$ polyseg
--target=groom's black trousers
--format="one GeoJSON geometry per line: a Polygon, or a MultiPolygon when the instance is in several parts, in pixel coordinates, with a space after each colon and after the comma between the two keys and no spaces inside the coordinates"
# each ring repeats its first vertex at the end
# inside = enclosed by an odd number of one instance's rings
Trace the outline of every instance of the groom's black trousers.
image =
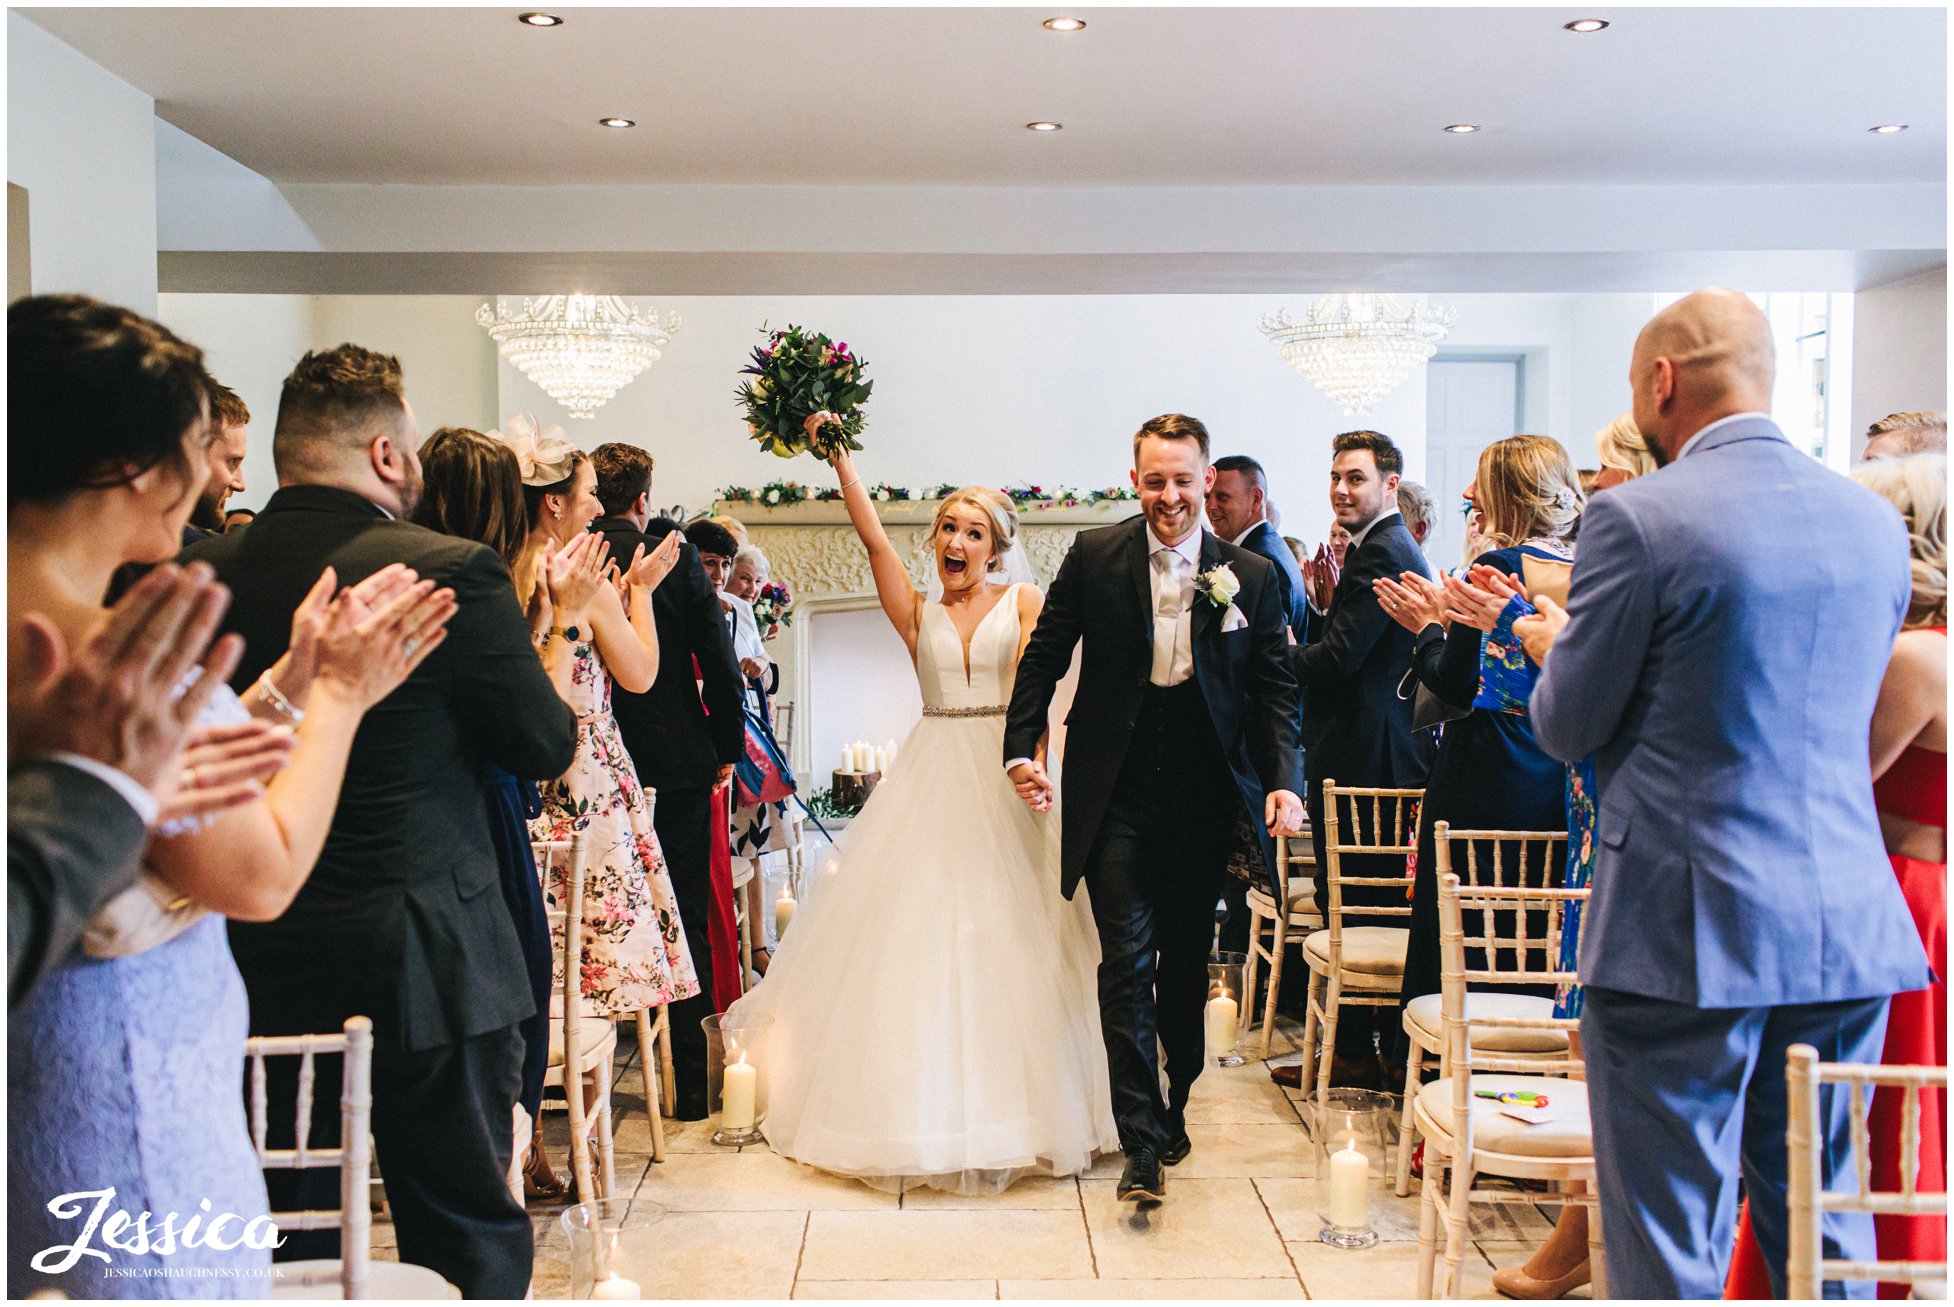
{"type": "Polygon", "coordinates": [[[1114,1114],[1123,1148],[1149,1147],[1162,1152],[1174,1138],[1169,1116],[1178,1117],[1205,1062],[1204,1006],[1216,900],[1240,798],[1222,755],[1197,684],[1191,679],[1179,687],[1148,687],[1127,754],[1084,873],[1103,954],[1097,976],[1102,1028],[1108,1055],[1114,1114]],[[1162,1095],[1160,1057],[1163,1051],[1169,1086],[1162,1095]]]}

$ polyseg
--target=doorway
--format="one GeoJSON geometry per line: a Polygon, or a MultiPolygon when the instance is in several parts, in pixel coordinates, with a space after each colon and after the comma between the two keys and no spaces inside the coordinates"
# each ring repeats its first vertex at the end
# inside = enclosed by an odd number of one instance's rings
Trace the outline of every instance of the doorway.
{"type": "Polygon", "coordinates": [[[1440,572],[1451,571],[1463,562],[1465,516],[1462,495],[1472,478],[1480,452],[1491,442],[1523,431],[1525,357],[1519,354],[1459,354],[1434,357],[1428,364],[1426,486],[1437,506],[1436,519],[1423,547],[1440,572]]]}

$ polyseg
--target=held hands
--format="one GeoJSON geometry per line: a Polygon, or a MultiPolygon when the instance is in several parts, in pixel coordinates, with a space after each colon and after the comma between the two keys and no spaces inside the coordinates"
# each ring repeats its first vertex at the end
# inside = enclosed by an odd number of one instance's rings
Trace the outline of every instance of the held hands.
{"type": "Polygon", "coordinates": [[[1407,630],[1415,634],[1432,624],[1447,625],[1442,591],[1421,573],[1406,571],[1396,581],[1383,576],[1373,582],[1373,589],[1386,613],[1407,630]]]}
{"type": "Polygon", "coordinates": [[[1299,834],[1304,818],[1304,805],[1299,796],[1289,790],[1275,790],[1268,793],[1265,808],[1265,824],[1270,834],[1277,837],[1299,834]]]}
{"type": "Polygon", "coordinates": [[[1041,757],[1021,763],[1010,770],[1009,775],[1020,798],[1035,812],[1049,812],[1053,802],[1054,788],[1041,757]]]}
{"type": "Polygon", "coordinates": [[[1538,613],[1517,619],[1513,628],[1521,641],[1526,655],[1537,664],[1544,666],[1549,650],[1568,621],[1568,614],[1558,604],[1543,595],[1535,601],[1538,613]]]}

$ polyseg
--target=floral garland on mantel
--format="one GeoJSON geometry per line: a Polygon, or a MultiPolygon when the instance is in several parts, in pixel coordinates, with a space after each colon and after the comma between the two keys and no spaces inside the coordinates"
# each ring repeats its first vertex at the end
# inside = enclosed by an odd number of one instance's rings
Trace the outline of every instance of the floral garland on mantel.
{"type": "MultiPolygon", "coordinates": [[[[1115,486],[1084,492],[1063,486],[1049,491],[1035,484],[1005,487],[1004,491],[1020,510],[1031,511],[1074,508],[1105,503],[1136,501],[1138,493],[1130,486],[1115,486]]],[[[839,502],[843,496],[837,488],[812,489],[790,480],[775,480],[755,489],[733,485],[719,491],[719,501],[730,504],[752,504],[764,507],[783,507],[806,502],[839,502]]],[[[917,491],[880,482],[870,489],[871,498],[879,502],[930,501],[943,499],[961,487],[954,483],[943,483],[917,491]]]]}

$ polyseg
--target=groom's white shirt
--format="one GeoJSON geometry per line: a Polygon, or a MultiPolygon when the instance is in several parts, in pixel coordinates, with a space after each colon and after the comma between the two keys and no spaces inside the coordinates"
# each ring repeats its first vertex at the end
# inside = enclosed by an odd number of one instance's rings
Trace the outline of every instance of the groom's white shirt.
{"type": "MultiPolygon", "coordinates": [[[[1154,661],[1150,679],[1153,684],[1167,686],[1182,684],[1194,673],[1191,639],[1191,617],[1194,595],[1194,578],[1199,569],[1202,536],[1206,526],[1205,517],[1177,546],[1165,546],[1147,524],[1145,528],[1154,619],[1153,624],[1154,661]],[[1178,614],[1171,616],[1162,615],[1162,591],[1167,571],[1158,555],[1164,551],[1177,556],[1179,576],[1178,614]]],[[[1007,772],[1019,765],[1033,761],[1029,758],[1013,758],[1004,763],[1007,772]]]]}

